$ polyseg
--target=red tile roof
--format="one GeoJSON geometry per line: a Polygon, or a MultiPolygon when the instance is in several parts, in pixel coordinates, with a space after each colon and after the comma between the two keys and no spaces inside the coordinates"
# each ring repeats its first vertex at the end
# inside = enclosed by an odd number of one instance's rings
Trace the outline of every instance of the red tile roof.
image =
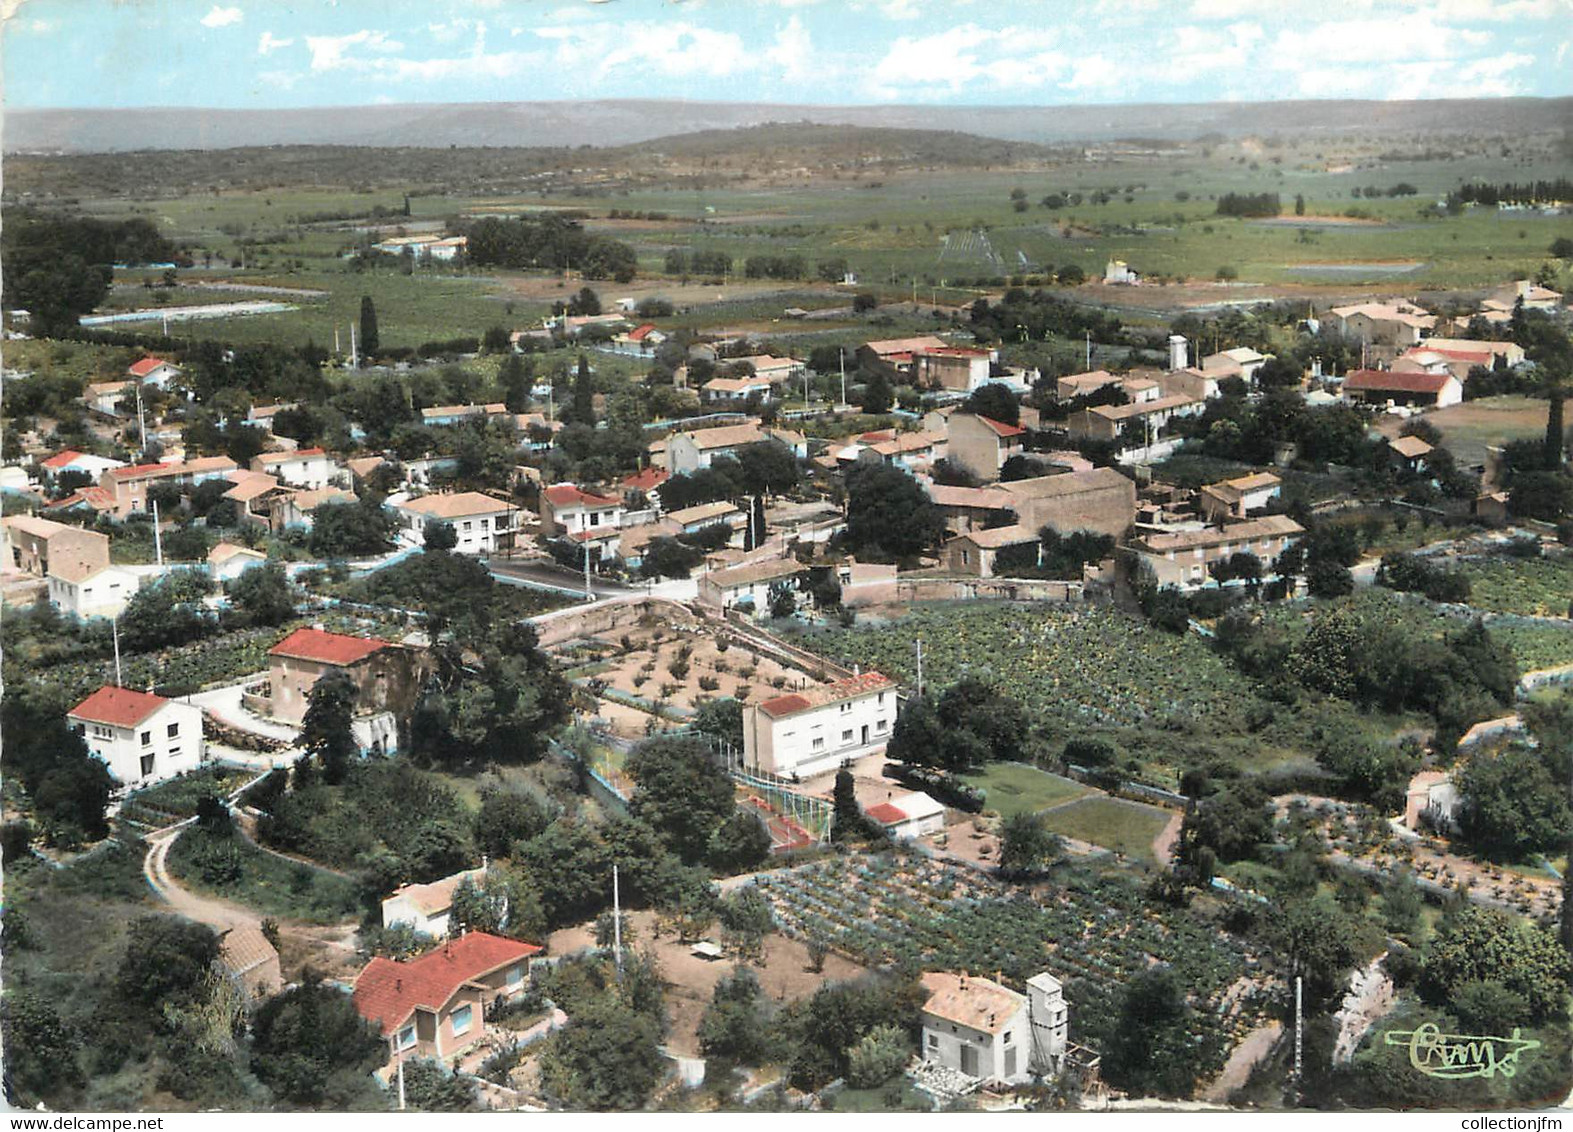
{"type": "Polygon", "coordinates": [[[866,810],[867,816],[883,825],[897,824],[908,820],[908,815],[901,809],[888,801],[872,807],[866,810]]]}
{"type": "Polygon", "coordinates": [[[1348,373],[1344,383],[1344,389],[1439,394],[1447,383],[1457,380],[1447,373],[1436,374],[1419,372],[1402,372],[1371,370],[1358,370],[1348,373]]]}
{"type": "Polygon", "coordinates": [[[998,437],[1006,438],[1025,434],[1026,430],[1021,427],[1007,424],[978,414],[978,419],[991,429],[998,437]]]}
{"type": "Polygon", "coordinates": [[[111,469],[110,473],[114,479],[132,479],[139,478],[163,469],[175,467],[174,463],[163,462],[143,464],[111,469]]]}
{"type": "Polygon", "coordinates": [[[135,727],[170,701],[160,696],[106,684],[69,711],[68,715],[85,720],[126,728],[135,727]]]}
{"type": "Polygon", "coordinates": [[[392,1035],[419,1006],[435,1013],[442,1009],[462,986],[542,951],[539,946],[479,932],[470,932],[437,948],[412,961],[399,962],[375,956],[356,977],[351,998],[363,1019],[379,1024],[384,1035],[392,1035]]]}
{"type": "Polygon", "coordinates": [[[311,448],[277,452],[263,453],[257,458],[264,463],[273,463],[325,455],[327,451],[319,446],[311,448]]]}
{"type": "Polygon", "coordinates": [[[624,479],[621,484],[626,488],[647,492],[665,482],[670,476],[670,472],[665,469],[654,467],[650,467],[624,479]]]}
{"type": "Polygon", "coordinates": [[[545,489],[543,494],[549,502],[558,507],[580,504],[593,508],[615,507],[620,505],[620,501],[614,498],[601,496],[586,492],[571,484],[559,484],[545,489]]]}
{"type": "Polygon", "coordinates": [[[67,466],[84,453],[74,450],[64,450],[43,461],[41,466],[52,469],[57,469],[67,466]]]}
{"type": "Polygon", "coordinates": [[[144,377],[159,367],[168,364],[173,364],[156,357],[148,357],[140,360],[129,367],[129,372],[138,377],[144,377]]]}
{"type": "Polygon", "coordinates": [[[897,687],[895,682],[879,672],[871,671],[825,685],[814,686],[765,701],[759,709],[774,718],[782,718],[814,707],[818,707],[897,687]]]}
{"type": "Polygon", "coordinates": [[[628,334],[628,338],[633,341],[641,341],[653,331],[656,329],[654,324],[643,324],[628,334]]]}
{"type": "Polygon", "coordinates": [[[374,638],[361,638],[310,628],[302,628],[294,631],[272,648],[268,655],[307,660],[339,666],[353,665],[384,648],[391,647],[391,642],[374,638]]]}

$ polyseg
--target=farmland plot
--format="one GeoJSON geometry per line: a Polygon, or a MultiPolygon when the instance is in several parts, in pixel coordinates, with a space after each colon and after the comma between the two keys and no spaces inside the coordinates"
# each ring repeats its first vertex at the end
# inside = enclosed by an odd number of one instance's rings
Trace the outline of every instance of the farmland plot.
{"type": "Polygon", "coordinates": [[[1238,728],[1241,700],[1253,698],[1248,682],[1197,638],[1159,634],[1137,618],[1109,609],[1069,610],[1041,606],[947,603],[917,607],[899,620],[879,625],[864,620],[850,629],[823,627],[808,631],[808,645],[832,659],[847,658],[910,684],[915,677],[914,640],[923,640],[925,682],[940,689],[965,675],[998,678],[1039,717],[1071,727],[1157,725],[1179,714],[1223,731],[1238,728]]]}
{"type": "Polygon", "coordinates": [[[799,869],[760,876],[758,886],[771,902],[782,931],[795,938],[821,937],[865,966],[888,965],[913,972],[935,970],[987,972],[1018,988],[1031,976],[1046,969],[1067,984],[1073,1041],[1100,1047],[1116,1023],[1119,995],[1129,979],[1155,962],[1172,966],[1195,1007],[1191,1036],[1204,1053],[1205,1072],[1220,1067],[1229,1048],[1255,1025],[1266,1007],[1261,993],[1240,993],[1243,979],[1261,991],[1270,981],[1261,959],[1189,910],[1148,908],[1136,888],[1124,878],[1067,871],[1064,885],[1036,899],[1019,892],[1009,897],[975,874],[921,858],[890,855],[862,856],[819,862],[799,869]]]}

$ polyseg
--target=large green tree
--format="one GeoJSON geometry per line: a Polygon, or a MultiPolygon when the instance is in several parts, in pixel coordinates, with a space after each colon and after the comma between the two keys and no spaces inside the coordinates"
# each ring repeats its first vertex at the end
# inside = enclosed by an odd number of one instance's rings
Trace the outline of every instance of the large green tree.
{"type": "Polygon", "coordinates": [[[371,295],[364,295],[361,301],[359,317],[359,335],[358,348],[363,357],[370,357],[376,355],[380,347],[380,338],[377,315],[371,295]]]}
{"type": "Polygon", "coordinates": [[[914,478],[894,465],[879,464],[850,471],[847,480],[847,523],[846,538],[850,548],[859,554],[880,553],[898,558],[914,556],[934,546],[944,534],[944,518],[914,478]]]}
{"type": "Polygon", "coordinates": [[[1471,758],[1457,778],[1461,801],[1456,819],[1465,838],[1487,856],[1501,860],[1522,860],[1534,854],[1559,848],[1566,842],[1573,819],[1565,783],[1554,778],[1541,752],[1526,746],[1514,746],[1496,753],[1482,752],[1471,758]]]}
{"type": "Polygon", "coordinates": [[[1447,1001],[1468,984],[1489,980],[1524,998],[1531,1016],[1538,1021],[1566,1016],[1571,959],[1550,930],[1501,910],[1469,904],[1453,909],[1440,923],[1426,949],[1420,990],[1434,1001],[1447,1001]]]}
{"type": "Polygon", "coordinates": [[[357,691],[352,679],[340,673],[329,673],[319,678],[310,690],[299,741],[307,755],[316,759],[328,785],[336,785],[344,781],[351,761],[359,751],[352,727],[357,691]]]}
{"type": "Polygon", "coordinates": [[[630,806],[630,814],[650,824],[677,856],[688,864],[705,860],[713,834],[735,813],[734,785],[705,742],[692,739],[653,738],[638,745],[628,756],[625,769],[638,786],[630,806]]]}
{"type": "Polygon", "coordinates": [[[665,1061],[659,1050],[660,1030],[655,1020],[606,996],[584,1003],[570,1014],[570,1022],[551,1038],[541,1058],[542,1085],[568,1110],[631,1111],[642,1108],[665,1071],[665,1061]]]}
{"type": "Polygon", "coordinates": [[[296,1105],[329,1109],[366,1106],[371,1091],[370,1072],[387,1061],[388,1043],[361,1016],[349,996],[323,983],[318,973],[308,970],[302,982],[263,1003],[252,1018],[253,1069],[283,1100],[296,1105]]]}

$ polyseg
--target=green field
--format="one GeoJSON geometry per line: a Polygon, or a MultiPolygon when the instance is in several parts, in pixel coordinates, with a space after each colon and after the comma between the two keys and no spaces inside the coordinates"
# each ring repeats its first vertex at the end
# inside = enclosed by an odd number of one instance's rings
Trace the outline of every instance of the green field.
{"type": "Polygon", "coordinates": [[[1094,796],[1050,812],[1045,818],[1045,825],[1052,832],[1109,849],[1129,858],[1149,862],[1154,859],[1152,843],[1170,820],[1171,814],[1163,809],[1121,799],[1094,796]]]}
{"type": "MultiPolygon", "coordinates": [[[[575,185],[571,192],[478,196],[457,186],[413,198],[410,217],[365,218],[371,208],[401,208],[401,191],[297,183],[304,174],[286,171],[266,188],[187,193],[149,200],[72,194],[82,211],[107,217],[148,216],[199,265],[180,272],[174,291],[148,291],[140,285],[161,272],[122,272],[108,308],[270,297],[203,290],[191,284],[215,280],[324,290],[326,297],[294,299],[297,311],[187,323],[177,333],[233,341],[331,344],[337,326],[343,348],[363,294],[375,299],[384,345],[404,346],[479,334],[492,325],[535,326],[553,302],[579,285],[530,274],[439,264],[404,275],[395,264],[362,272],[344,258],[370,226],[382,233],[444,230],[458,217],[571,209],[587,215],[586,229],[627,242],[638,256],[641,288],[662,276],[668,250],[720,251],[732,257],[734,272],[708,293],[685,298],[670,324],[706,329],[767,324],[791,304],[811,309],[849,302],[847,290],[802,281],[769,285],[770,299],[741,298],[742,266],[750,255],[802,255],[813,279],[820,261],[844,259],[864,288],[887,300],[914,299],[923,307],[971,301],[985,281],[1020,280],[1072,264],[1097,279],[1109,258],[1124,259],[1146,277],[1197,280],[1182,296],[1159,287],[1082,294],[1135,321],[1156,321],[1178,304],[1247,301],[1280,292],[1303,297],[1496,285],[1541,269],[1554,238],[1573,235],[1573,218],[1475,208],[1437,219],[1421,213],[1461,180],[1567,176],[1573,163],[1533,150],[1510,162],[1477,157],[1384,161],[1377,167],[1342,160],[1356,140],[1305,139],[1105,156],[1098,161],[1037,159],[1027,165],[882,169],[791,178],[749,179],[735,153],[724,159],[740,176],[650,184],[649,169],[631,164],[604,185],[575,185]],[[1216,197],[1231,192],[1278,192],[1285,214],[1272,220],[1219,217],[1216,197]],[[1355,189],[1413,184],[1413,196],[1356,198],[1355,189]],[[1081,193],[1082,203],[1050,209],[1043,198],[1081,193]],[[664,214],[660,220],[610,219],[613,210],[664,214]],[[1232,284],[1213,283],[1220,267],[1235,273],[1232,284]],[[336,222],[311,219],[332,212],[356,217],[336,222]],[[1296,193],[1305,197],[1305,216],[1293,215],[1296,193]],[[1020,212],[1010,197],[1017,188],[1026,195],[1020,212]]],[[[787,328],[827,341],[860,325],[854,320],[787,328]]],[[[66,193],[71,185],[68,159],[50,182],[66,193]]],[[[625,291],[616,283],[594,284],[606,298],[625,291]]]]}
{"type": "Polygon", "coordinates": [[[1494,612],[1565,618],[1573,602],[1573,555],[1562,555],[1557,557],[1519,558],[1504,556],[1462,561],[1458,566],[1471,582],[1469,605],[1479,609],[1494,612]]]}
{"type": "Polygon", "coordinates": [[[1512,652],[1521,670],[1527,672],[1573,663],[1573,629],[1551,625],[1515,625],[1498,623],[1491,627],[1492,635],[1503,641],[1512,652]]]}
{"type": "Polygon", "coordinates": [[[965,776],[969,783],[985,790],[987,794],[985,806],[1007,818],[1022,812],[1033,813],[1083,797],[1092,792],[1091,788],[1075,781],[1022,764],[1012,763],[995,763],[965,776]]]}

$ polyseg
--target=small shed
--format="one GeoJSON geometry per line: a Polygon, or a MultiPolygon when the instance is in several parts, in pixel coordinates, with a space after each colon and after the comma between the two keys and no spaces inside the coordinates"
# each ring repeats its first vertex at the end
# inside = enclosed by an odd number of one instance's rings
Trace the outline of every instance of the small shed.
{"type": "Polygon", "coordinates": [[[227,971],[240,984],[249,1000],[260,1000],[276,993],[283,987],[279,953],[256,925],[246,925],[225,931],[220,941],[220,958],[227,971]]]}

